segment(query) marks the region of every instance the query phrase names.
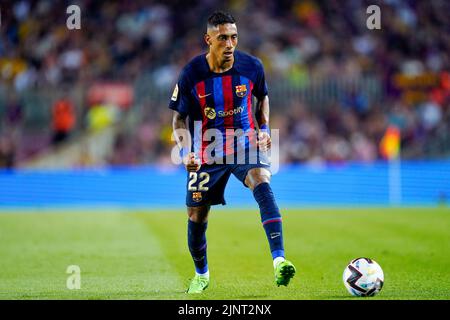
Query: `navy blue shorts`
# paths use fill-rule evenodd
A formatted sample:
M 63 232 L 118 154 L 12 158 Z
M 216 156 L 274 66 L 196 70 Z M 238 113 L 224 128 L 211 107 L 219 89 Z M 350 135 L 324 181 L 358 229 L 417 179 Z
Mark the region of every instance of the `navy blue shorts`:
M 270 172 L 270 166 L 266 164 L 263 164 L 258 161 L 258 163 L 252 164 L 205 164 L 196 172 L 187 172 L 187 178 L 186 191 L 187 189 L 186 204 L 189 207 L 208 205 L 226 204 L 224 197 L 225 188 L 231 173 L 245 185 L 245 179 L 249 170 L 255 168 L 267 168 Z

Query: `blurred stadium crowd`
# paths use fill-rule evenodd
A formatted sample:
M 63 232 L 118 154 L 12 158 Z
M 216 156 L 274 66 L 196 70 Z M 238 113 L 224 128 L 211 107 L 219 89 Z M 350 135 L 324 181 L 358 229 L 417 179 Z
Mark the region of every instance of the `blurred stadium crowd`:
M 292 91 L 305 89 L 313 81 L 351 79 L 358 81 L 368 76 L 376 78 L 381 87 L 378 99 L 370 100 L 364 92 L 352 89 L 335 99 L 324 100 L 320 104 L 281 94 L 272 99 L 271 128 L 280 128 L 281 160 L 285 163 L 311 162 L 374 161 L 381 158 L 378 145 L 388 125 L 393 124 L 401 129 L 402 157 L 406 159 L 448 157 L 450 152 L 450 26 L 448 18 L 450 2 L 445 0 L 419 1 L 386 0 L 382 1 L 293 0 L 265 1 L 238 0 L 226 2 L 213 0 L 183 1 L 104 1 L 84 0 L 76 1 L 23 0 L 1 2 L 0 67 L 0 167 L 12 167 L 49 148 L 87 131 L 120 122 L 122 118 L 131 117 L 136 120 L 129 125 L 122 125 L 115 139 L 113 152 L 104 160 L 110 164 L 170 163 L 171 114 L 167 104 L 181 68 L 194 56 L 204 52 L 203 36 L 207 16 L 217 8 L 231 11 L 237 20 L 240 42 L 238 48 L 258 56 L 264 62 L 270 97 L 277 83 L 284 83 Z M 33 104 L 29 105 L 30 92 L 49 95 L 44 107 L 48 114 L 43 121 L 33 123 Z M 77 3 L 81 9 L 81 30 L 68 30 L 66 26 L 66 7 Z M 375 3 L 381 7 L 381 30 L 368 30 L 366 7 Z M 125 95 L 112 107 L 101 100 L 107 90 L 101 83 L 120 83 L 121 87 L 112 87 Z M 150 92 L 164 92 L 157 100 Z

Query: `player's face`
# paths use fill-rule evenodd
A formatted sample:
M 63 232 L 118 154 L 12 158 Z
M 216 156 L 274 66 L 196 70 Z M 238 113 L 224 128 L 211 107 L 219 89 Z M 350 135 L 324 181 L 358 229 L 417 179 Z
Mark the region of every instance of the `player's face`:
M 228 24 L 219 25 L 215 28 L 209 29 L 206 37 L 206 41 L 210 48 L 210 52 L 224 61 L 232 61 L 234 52 L 238 42 L 238 37 L 236 24 L 226 23 Z

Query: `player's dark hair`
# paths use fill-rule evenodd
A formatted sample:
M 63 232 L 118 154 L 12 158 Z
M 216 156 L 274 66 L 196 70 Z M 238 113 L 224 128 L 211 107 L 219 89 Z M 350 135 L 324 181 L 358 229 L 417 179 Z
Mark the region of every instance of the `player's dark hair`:
M 233 16 L 229 13 L 221 11 L 214 11 L 208 18 L 207 23 L 207 27 L 210 28 L 216 27 L 219 25 L 228 24 L 226 23 L 234 24 L 235 20 Z

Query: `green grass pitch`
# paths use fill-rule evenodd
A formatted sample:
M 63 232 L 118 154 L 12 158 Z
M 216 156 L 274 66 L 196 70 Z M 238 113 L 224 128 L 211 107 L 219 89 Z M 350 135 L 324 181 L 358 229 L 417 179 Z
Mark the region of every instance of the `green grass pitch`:
M 74 211 L 0 212 L 0 299 L 269 299 L 450 299 L 450 209 L 443 208 L 367 209 L 292 209 L 283 211 L 286 256 L 297 266 L 297 274 L 289 287 L 278 287 L 274 284 L 272 263 L 267 243 L 257 210 L 213 209 L 210 216 L 208 231 L 208 255 L 211 277 L 210 287 L 202 295 L 188 296 L 184 292 L 194 271 L 186 242 L 186 215 L 183 208 L 178 211 Z M 370 298 L 354 298 L 348 294 L 342 282 L 342 273 L 349 260 L 361 256 L 373 258 L 381 265 L 385 274 L 385 286 L 378 296 Z M 81 290 L 68 290 L 65 284 L 70 275 L 65 272 L 69 265 L 78 265 L 81 270 Z

